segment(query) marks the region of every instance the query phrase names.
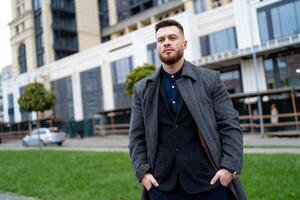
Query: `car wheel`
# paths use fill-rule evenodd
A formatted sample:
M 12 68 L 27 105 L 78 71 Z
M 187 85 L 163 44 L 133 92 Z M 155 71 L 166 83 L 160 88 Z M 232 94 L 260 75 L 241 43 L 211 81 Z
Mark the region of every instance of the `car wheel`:
M 29 146 L 28 145 L 25 141 L 22 141 L 22 145 L 25 147 Z
M 63 142 L 58 142 L 57 144 L 58 146 L 62 146 Z

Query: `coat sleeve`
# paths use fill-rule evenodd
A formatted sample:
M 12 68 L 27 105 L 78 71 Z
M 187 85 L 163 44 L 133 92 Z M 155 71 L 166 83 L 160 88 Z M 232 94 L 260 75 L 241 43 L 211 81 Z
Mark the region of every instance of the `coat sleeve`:
M 218 131 L 220 135 L 221 147 L 222 149 L 220 166 L 224 168 L 239 172 L 241 172 L 243 156 L 243 135 L 240 127 L 239 120 L 239 115 L 237 111 L 233 107 L 233 105 L 228 93 L 223 82 L 221 81 L 219 72 L 217 72 L 212 91 L 211 95 Z
M 145 133 L 143 116 L 141 104 L 141 99 L 137 91 L 136 92 L 136 88 L 134 85 L 133 92 L 133 99 L 131 115 L 130 121 L 129 140 L 129 151 L 132 163 L 135 173 L 135 174 L 139 181 L 141 181 L 141 180 L 146 173 L 150 170 L 150 166 L 148 162 L 147 155 L 147 151 L 145 137 Z

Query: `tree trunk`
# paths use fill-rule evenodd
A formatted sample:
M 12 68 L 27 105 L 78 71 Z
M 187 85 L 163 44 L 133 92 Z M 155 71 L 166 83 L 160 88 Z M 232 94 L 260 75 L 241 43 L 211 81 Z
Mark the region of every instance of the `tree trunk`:
M 38 140 L 39 144 L 39 148 L 41 151 L 42 146 L 40 136 L 39 127 L 40 129 L 40 124 L 39 120 L 38 111 L 36 111 L 36 115 L 37 119 L 36 120 L 38 132 L 38 138 L 39 142 Z

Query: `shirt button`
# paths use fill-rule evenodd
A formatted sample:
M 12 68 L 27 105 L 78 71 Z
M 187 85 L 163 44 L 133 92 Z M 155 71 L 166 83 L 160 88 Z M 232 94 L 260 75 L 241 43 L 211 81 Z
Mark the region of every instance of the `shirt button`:
M 179 152 L 179 148 L 176 148 L 175 151 L 178 152 Z
M 178 128 L 178 125 L 176 123 L 175 128 Z
M 173 101 L 171 102 L 174 104 L 177 102 Z
M 173 78 L 174 78 L 174 75 L 170 76 Z
M 173 90 L 175 87 L 176 86 L 172 86 Z

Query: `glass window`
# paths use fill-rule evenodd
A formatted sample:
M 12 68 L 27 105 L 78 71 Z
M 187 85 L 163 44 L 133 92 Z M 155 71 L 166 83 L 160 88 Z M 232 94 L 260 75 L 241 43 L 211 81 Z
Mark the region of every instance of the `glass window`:
M 44 49 L 43 32 L 41 16 L 41 12 L 36 10 L 35 11 L 34 16 L 35 32 L 36 50 L 37 67 L 43 66 L 44 62 Z M 37 7 L 38 6 L 40 5 L 40 1 L 34 1 Z
M 228 49 L 230 49 L 230 45 L 228 44 L 228 40 L 229 37 L 226 30 L 222 30 L 224 31 L 220 31 L 216 33 L 215 33 L 214 37 L 215 37 L 216 52 L 213 53 L 216 53 L 226 51 Z M 225 39 L 226 37 L 227 39 Z
M 13 94 L 9 94 L 8 97 L 8 109 L 9 121 L 10 123 L 14 123 L 15 119 L 14 121 L 14 101 Z
M 214 54 L 217 52 L 217 45 L 215 39 L 215 34 L 211 34 L 213 35 L 209 35 L 208 37 L 210 50 L 209 55 Z
M 274 56 L 273 58 L 266 59 L 264 62 L 266 77 L 268 89 L 280 88 L 289 87 L 299 87 L 300 85 L 300 73 L 296 73 L 300 71 L 299 62 L 300 64 L 300 53 L 295 53 L 291 52 L 290 55 L 281 56 L 281 55 Z
M 80 73 L 81 89 L 82 102 L 84 117 L 86 119 L 91 118 L 95 112 L 99 112 L 103 111 L 103 93 L 101 77 L 101 72 L 100 67 L 96 67 L 96 68 L 91 69 Z
M 228 92 L 231 93 L 239 93 L 243 91 L 242 88 L 242 84 L 241 75 L 239 67 L 235 67 L 229 70 L 227 69 L 222 70 L 224 69 L 219 70 L 221 71 L 220 79 L 224 82 L 224 83 L 226 87 Z
M 31 114 L 27 112 L 22 112 L 20 108 L 21 116 L 21 120 L 23 121 L 27 121 L 31 120 Z M 27 86 L 24 86 L 19 89 L 20 96 L 22 96 L 24 94 L 26 87 Z
M 294 8 L 294 4 L 292 3 L 290 3 L 279 7 L 280 21 L 282 28 L 282 36 L 286 36 L 290 35 L 298 33 L 297 32 L 297 28 L 296 17 Z
M 109 26 L 109 20 L 108 5 L 107 0 L 98 0 L 99 10 L 100 24 L 101 28 L 103 28 Z
M 41 8 L 41 0 L 33 0 L 33 4 L 34 10 L 37 10 Z
M 25 44 L 21 44 L 19 47 L 18 54 L 19 54 L 18 56 L 18 60 L 20 73 L 24 73 L 27 72 L 26 54 L 26 48 Z
M 169 1 L 170 0 L 157 0 L 157 4 L 160 5 L 165 3 Z
M 300 30 L 300 1 L 296 1 L 295 4 L 295 10 L 297 18 L 298 32 L 299 34 Z
M 259 25 L 260 29 L 260 33 L 261 39 L 262 41 L 266 41 L 269 40 L 269 30 L 267 20 L 266 12 L 259 12 L 258 15 Z
M 206 7 L 206 0 L 194 0 L 194 10 L 195 14 L 199 14 L 205 12 L 207 8 Z
M 211 55 L 210 54 L 210 50 L 211 52 L 209 44 L 209 40 L 208 36 L 202 36 L 204 37 L 200 37 L 201 54 L 203 56 Z
M 288 71 L 287 64 L 285 60 L 286 59 L 282 57 L 278 57 L 280 58 L 277 58 L 277 62 L 279 73 L 280 81 L 280 85 L 283 87 L 288 86 L 287 82 L 287 78 L 289 77 Z
M 159 67 L 161 64 L 158 56 L 156 43 L 152 43 L 152 44 L 147 45 L 147 52 L 148 58 L 148 62 L 155 65 L 157 67 Z
M 131 71 L 132 68 L 131 63 L 131 59 L 125 58 L 127 59 L 121 59 L 117 61 L 115 61 L 115 73 L 116 77 L 115 81 L 116 81 L 115 83 L 119 85 L 125 83 L 127 74 Z
M 231 29 L 227 29 L 227 35 L 226 33 L 227 39 L 228 42 L 227 43 L 229 49 L 233 49 L 237 48 L 237 44 L 235 32 L 235 28 L 229 28 Z
M 112 73 L 114 96 L 115 108 L 121 108 L 130 106 L 131 102 L 131 96 L 130 96 L 125 93 L 125 82 L 127 74 L 131 71 L 133 67 L 132 64 L 132 57 L 128 57 L 112 62 L 111 65 L 112 69 Z
M 76 26 L 76 22 L 75 7 L 74 0 L 52 0 L 51 2 L 51 6 L 53 7 L 60 8 L 53 12 L 52 13 L 53 31 L 54 41 L 54 45 L 53 43 L 54 48 L 55 60 L 58 60 L 62 58 L 73 54 L 77 52 L 78 52 L 78 46 Z
M 55 117 L 60 118 L 66 121 L 69 121 L 74 119 L 74 113 L 73 100 L 72 85 L 72 81 L 71 76 L 67 76 L 69 77 L 62 78 L 51 82 L 51 86 L 56 96 L 56 98 L 54 112 Z
M 274 69 L 273 59 L 267 59 L 265 60 L 264 60 L 265 76 L 266 74 L 267 85 L 268 89 L 272 89 L 276 88 L 275 86 Z
M 280 71 L 284 71 L 281 69 L 285 69 L 286 70 L 282 73 L 280 73 L 281 80 L 285 83 L 287 87 L 299 87 L 300 85 L 300 72 L 299 74 L 300 68 L 299 64 L 300 62 L 300 53 L 296 54 L 293 54 L 285 56 L 284 55 L 284 59 L 285 67 L 280 68 Z
M 205 56 L 219 53 L 234 49 L 238 48 L 237 47 L 236 35 L 234 26 L 231 28 L 225 29 L 205 36 L 201 36 L 200 39 L 201 52 L 202 56 Z
M 280 37 L 282 35 L 281 28 L 280 18 L 278 8 L 275 8 L 271 10 L 272 21 L 273 29 L 273 33 L 275 38 Z
M 277 38 L 284 37 L 300 33 L 300 0 L 290 0 L 288 1 L 281 1 L 259 9 L 258 12 L 258 20 L 261 38 L 261 41 L 265 41 L 270 40 Z

